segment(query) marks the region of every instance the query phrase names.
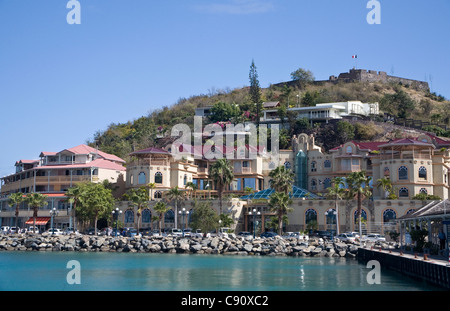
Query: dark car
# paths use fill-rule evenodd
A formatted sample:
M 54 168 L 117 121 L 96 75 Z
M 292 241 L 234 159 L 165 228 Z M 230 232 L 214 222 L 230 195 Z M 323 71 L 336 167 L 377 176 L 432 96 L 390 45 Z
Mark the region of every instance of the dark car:
M 320 238 L 327 239 L 331 239 L 332 237 L 332 233 L 328 231 L 315 231 L 314 234 L 314 236 L 316 236 Z
M 245 231 L 241 231 L 243 232 L 239 232 L 238 235 L 238 236 L 242 236 L 244 237 L 248 236 L 252 236 L 252 233 Z
M 278 235 L 277 233 L 273 232 L 263 232 L 260 236 L 265 238 L 274 237 Z
M 152 232 L 150 228 L 141 228 L 140 227 L 139 232 L 142 236 L 149 236 L 153 233 Z

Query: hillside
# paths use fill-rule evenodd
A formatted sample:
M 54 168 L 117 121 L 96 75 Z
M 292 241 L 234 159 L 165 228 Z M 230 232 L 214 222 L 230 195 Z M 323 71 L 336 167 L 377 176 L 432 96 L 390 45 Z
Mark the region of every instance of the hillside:
M 401 83 L 359 82 L 341 82 L 335 83 L 323 81 L 321 82 L 301 84 L 292 82 L 277 84 L 261 90 L 261 101 L 279 101 L 285 106 L 310 106 L 320 103 L 356 100 L 364 102 L 379 102 L 381 111 L 397 118 L 410 118 L 423 121 L 430 121 L 443 126 L 448 125 L 450 121 L 450 102 L 442 96 L 423 91 L 419 91 Z M 86 142 L 92 146 L 97 146 L 105 152 L 111 153 L 128 160 L 128 154 L 134 150 L 144 149 L 150 146 L 161 146 L 166 140 L 160 138 L 169 135 L 174 124 L 183 123 L 192 126 L 196 107 L 212 106 L 219 102 L 238 105 L 240 116 L 234 122 L 250 121 L 255 120 L 256 111 L 255 106 L 251 102 L 248 87 L 234 89 L 216 90 L 209 93 L 180 99 L 173 106 L 155 110 L 148 115 L 126 123 L 109 125 L 107 129 L 95 133 L 93 140 Z M 342 134 L 335 124 L 311 128 L 304 124 L 292 120 L 291 131 L 283 133 L 282 144 L 288 148 L 290 135 L 297 133 L 301 131 L 316 135 L 319 142 L 327 149 L 331 148 L 338 143 L 350 138 L 345 135 L 337 138 L 333 136 Z M 386 139 L 399 135 L 391 132 L 396 130 L 384 123 L 366 123 L 355 124 L 346 130 L 354 132 L 353 138 L 363 140 Z M 375 121 L 384 121 L 381 114 Z

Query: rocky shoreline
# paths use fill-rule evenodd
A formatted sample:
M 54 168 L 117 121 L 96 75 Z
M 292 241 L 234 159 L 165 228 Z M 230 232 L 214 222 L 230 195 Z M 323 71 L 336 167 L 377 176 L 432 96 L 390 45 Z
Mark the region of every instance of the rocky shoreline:
M 359 245 L 350 243 L 325 241 L 313 238 L 307 241 L 295 238 L 265 238 L 247 239 L 239 237 L 210 237 L 206 238 L 186 237 L 158 237 L 122 237 L 79 235 L 46 236 L 30 234 L 24 235 L 16 234 L 0 236 L 0 251 L 35 251 L 100 252 L 163 253 L 204 254 L 274 256 L 305 256 L 328 257 L 356 257 Z

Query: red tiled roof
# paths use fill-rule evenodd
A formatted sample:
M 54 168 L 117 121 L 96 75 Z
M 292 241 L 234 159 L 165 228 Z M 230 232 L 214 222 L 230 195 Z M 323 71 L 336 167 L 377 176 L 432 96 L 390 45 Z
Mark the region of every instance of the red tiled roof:
M 420 141 L 415 139 L 409 138 L 401 138 L 403 139 L 398 139 L 393 141 L 382 144 L 380 147 L 397 146 L 408 145 L 423 146 L 434 147 L 433 144 L 425 142 Z
M 75 154 L 86 154 L 95 153 L 107 160 L 124 163 L 126 162 L 122 159 L 114 155 L 103 152 L 97 149 L 84 144 L 81 144 L 81 145 L 67 149 L 66 150 Z
M 352 141 L 350 142 L 357 146 L 360 150 L 368 150 L 370 153 L 370 151 L 379 150 L 379 147 L 382 145 L 387 143 L 386 141 L 380 142 L 381 141 L 368 142 L 364 142 Z M 329 150 L 331 151 L 335 151 L 340 149 L 344 145 L 340 145 Z

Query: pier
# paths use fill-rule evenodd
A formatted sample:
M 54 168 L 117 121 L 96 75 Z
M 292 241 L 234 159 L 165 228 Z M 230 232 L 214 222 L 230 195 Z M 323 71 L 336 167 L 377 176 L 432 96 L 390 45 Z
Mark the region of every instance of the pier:
M 358 260 L 366 262 L 373 260 L 377 260 L 380 264 L 382 269 L 387 269 L 399 272 L 401 274 L 423 282 L 450 290 L 450 267 L 449 262 L 442 257 L 434 256 L 424 254 L 404 253 L 397 250 L 369 249 L 360 247 L 357 254 Z

